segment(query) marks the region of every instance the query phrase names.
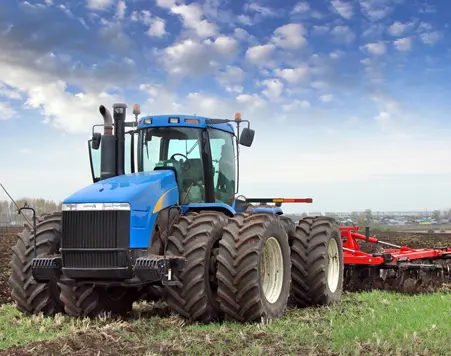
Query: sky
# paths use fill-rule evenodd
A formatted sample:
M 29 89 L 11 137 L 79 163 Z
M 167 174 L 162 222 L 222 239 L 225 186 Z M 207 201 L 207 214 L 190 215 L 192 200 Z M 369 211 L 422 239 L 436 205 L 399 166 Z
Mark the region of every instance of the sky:
M 111 107 L 114 102 L 127 102 L 130 119 L 133 104 L 140 103 L 143 115 L 172 114 L 194 114 L 219 118 L 232 118 L 239 111 L 256 131 L 253 147 L 241 149 L 240 194 L 250 197 L 313 197 L 313 205 L 284 205 L 286 212 L 375 210 L 379 211 L 451 209 L 451 85 L 451 45 L 449 27 L 450 2 L 426 0 L 318 0 L 314 1 L 236 0 L 155 0 L 33 0 L 25 1 L 1 0 L 0 8 L 0 180 L 14 197 L 33 196 L 59 201 L 92 182 L 87 148 L 92 126 L 103 122 L 98 110 L 99 104 Z

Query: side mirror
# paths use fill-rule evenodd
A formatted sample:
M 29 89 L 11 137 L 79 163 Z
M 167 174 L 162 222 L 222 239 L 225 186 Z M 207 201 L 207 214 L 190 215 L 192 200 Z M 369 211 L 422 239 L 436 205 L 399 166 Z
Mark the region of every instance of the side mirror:
M 247 128 L 244 128 L 241 133 L 239 143 L 244 146 L 249 147 L 252 145 L 254 139 L 255 133 L 255 131 L 251 129 Z
M 92 149 L 97 150 L 99 149 L 101 140 L 101 133 L 95 132 L 97 133 L 93 133 L 92 142 Z

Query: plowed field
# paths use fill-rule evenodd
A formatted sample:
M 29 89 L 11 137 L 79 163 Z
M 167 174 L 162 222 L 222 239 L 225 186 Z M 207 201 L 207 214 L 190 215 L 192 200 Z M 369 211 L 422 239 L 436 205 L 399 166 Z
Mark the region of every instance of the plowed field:
M 8 283 L 8 279 L 10 272 L 10 268 L 9 264 L 11 257 L 11 247 L 15 244 L 17 239 L 16 234 L 22 229 L 13 228 L 5 231 L 1 231 L 0 238 L 0 304 L 9 303 L 10 301 L 10 293 Z
M 415 233 L 415 234 L 404 232 L 385 232 L 377 235 L 378 239 L 395 244 L 407 246 L 413 248 L 444 247 L 451 247 L 451 234 L 447 233 L 441 233 L 423 234 Z M 13 228 L 5 232 L 4 230 L 0 236 L 0 304 L 9 303 L 10 301 L 8 279 L 10 272 L 10 268 L 9 263 L 11 255 L 11 249 L 17 240 L 16 234 L 22 229 Z
M 40 317 L 24 318 L 13 306 L 3 305 L 11 303 L 8 281 L 10 266 L 11 248 L 17 240 L 17 229 L 0 235 L 0 311 L 0 331 L 0 355 L 156 355 L 213 354 L 217 355 L 272 354 L 338 355 L 359 354 L 384 355 L 393 354 L 443 354 L 448 347 L 448 336 L 451 331 L 446 320 L 449 313 L 449 297 L 445 294 L 412 297 L 391 295 L 378 292 L 353 296 L 348 294 L 344 295 L 342 303 L 330 310 L 312 308 L 288 311 L 286 317 L 269 325 L 237 326 L 230 324 L 204 327 L 186 324 L 181 318 L 172 315 L 164 303 L 138 307 L 130 320 L 118 321 L 103 319 L 91 322 L 72 319 L 64 316 L 44 319 Z M 380 240 L 415 248 L 451 246 L 451 234 L 419 234 L 391 232 L 378 235 Z M 398 337 L 394 329 L 391 319 L 396 319 L 403 334 Z M 373 314 L 368 314 L 368 309 L 374 310 Z M 375 328 L 366 328 L 369 323 Z

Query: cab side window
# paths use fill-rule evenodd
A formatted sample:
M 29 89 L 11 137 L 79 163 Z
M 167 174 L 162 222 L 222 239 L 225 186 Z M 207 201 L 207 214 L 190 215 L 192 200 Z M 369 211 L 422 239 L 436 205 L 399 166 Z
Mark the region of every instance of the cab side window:
M 235 164 L 235 150 L 233 142 L 234 138 L 231 134 L 218 130 L 209 130 L 210 138 L 210 147 L 211 151 L 214 176 L 214 186 L 216 201 L 231 205 L 234 199 L 236 175 Z

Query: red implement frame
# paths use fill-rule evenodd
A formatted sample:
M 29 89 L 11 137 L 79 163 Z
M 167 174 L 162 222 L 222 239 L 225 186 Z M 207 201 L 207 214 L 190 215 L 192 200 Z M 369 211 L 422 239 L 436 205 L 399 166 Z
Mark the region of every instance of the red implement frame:
M 359 227 L 354 226 L 350 227 L 346 226 L 340 226 L 339 228 L 343 242 L 344 258 L 344 264 L 373 265 L 380 265 L 388 263 L 393 263 L 408 262 L 413 260 L 430 259 L 451 259 L 451 248 L 432 248 L 414 249 L 404 246 L 397 246 L 377 239 L 377 238 L 368 236 L 358 233 Z M 369 243 L 386 245 L 394 248 L 382 250 L 383 252 L 374 254 L 363 252 L 360 247 L 357 240 L 365 241 Z

